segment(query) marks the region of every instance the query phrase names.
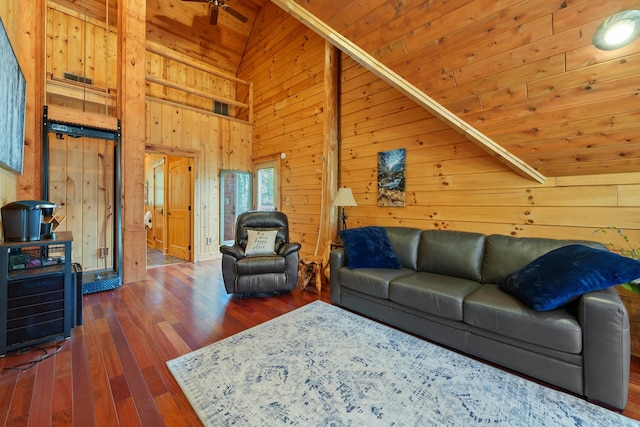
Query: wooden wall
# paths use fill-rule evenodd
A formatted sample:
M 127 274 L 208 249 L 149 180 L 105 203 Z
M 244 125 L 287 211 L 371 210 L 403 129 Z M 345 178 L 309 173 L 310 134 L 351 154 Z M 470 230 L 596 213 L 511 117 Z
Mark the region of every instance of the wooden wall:
M 194 188 L 194 260 L 200 260 L 219 256 L 218 246 L 219 228 L 219 181 L 221 169 L 251 170 L 251 151 L 252 127 L 248 123 L 222 117 L 211 113 L 165 103 L 161 100 L 149 98 L 147 102 L 147 136 L 148 152 L 171 154 L 194 158 L 195 179 Z M 205 237 L 212 237 L 214 244 L 207 245 Z
M 114 219 L 114 192 L 113 179 L 114 169 L 113 142 L 101 141 L 89 138 L 72 138 L 66 135 L 62 141 L 50 133 L 49 138 L 50 147 L 49 156 L 50 161 L 49 200 L 60 207 L 60 212 L 65 218 L 59 229 L 73 232 L 73 261 L 81 264 L 84 271 L 112 268 L 115 248 L 113 239 Z M 46 13 L 46 65 L 47 81 L 46 104 L 92 113 L 115 115 L 115 103 L 107 97 L 108 89 L 114 90 L 117 85 L 116 63 L 117 35 L 112 29 L 108 31 L 104 22 L 85 17 L 79 12 L 50 1 Z M 88 91 L 80 84 L 63 80 L 65 71 L 94 80 Z M 108 251 L 105 257 L 102 247 Z
M 192 157 L 195 161 L 194 260 L 218 257 L 217 240 L 219 234 L 218 191 L 219 169 L 250 170 L 251 125 L 243 121 L 230 119 L 211 113 L 212 101 L 186 92 L 147 82 L 146 120 L 147 150 L 154 153 L 173 154 Z M 116 17 L 111 15 L 108 33 L 105 23 L 62 4 L 51 2 L 47 14 L 47 73 L 55 79 L 56 90 L 50 90 L 47 96 L 47 103 L 90 112 L 105 114 L 105 106 L 99 96 L 86 99 L 84 88 L 60 81 L 65 71 L 94 79 L 92 87 L 98 93 L 101 88 L 110 93 L 117 87 L 117 36 L 112 26 Z M 167 80 L 190 89 L 232 99 L 235 95 L 236 83 L 226 80 L 147 51 L 145 68 L 147 75 Z M 100 225 L 108 211 L 83 210 L 79 207 L 93 199 L 62 196 L 69 191 L 62 188 L 62 182 L 56 182 L 55 202 L 63 205 L 65 210 L 74 213 L 67 216 L 65 226 L 74 231 L 74 259 L 82 263 L 85 269 L 102 266 L 102 259 L 95 260 L 96 248 L 100 246 L 97 231 L 90 232 L 88 225 L 93 220 L 83 219 L 83 215 L 94 215 L 96 224 Z M 83 162 L 83 168 L 89 176 L 98 176 L 100 171 L 92 167 L 92 162 Z M 109 102 L 109 114 L 115 115 L 115 98 L 111 96 Z M 213 237 L 213 244 L 207 246 L 205 237 Z M 209 65 L 201 63 L 202 68 L 219 71 Z M 53 166 L 63 173 L 64 166 Z M 69 144 L 78 144 L 76 140 L 70 139 Z M 176 51 L 172 56 L 181 57 Z M 62 84 L 63 90 L 57 90 Z
M 114 242 L 113 237 L 114 224 L 113 220 L 114 214 L 114 142 L 87 138 L 72 138 L 66 135 L 62 141 L 50 134 L 50 165 L 49 200 L 57 205 L 64 220 L 58 229 L 71 231 L 74 237 L 72 254 L 74 262 L 80 263 L 84 271 L 111 269 L 113 265 Z M 106 255 L 102 248 L 107 250 Z
M 381 0 L 336 2 L 332 0 L 294 0 L 300 6 L 308 9 L 338 32 L 378 59 L 388 67 L 484 134 L 547 176 L 558 176 L 637 171 L 640 163 L 640 126 L 638 120 L 637 83 L 640 73 L 637 63 L 640 52 L 640 38 L 622 49 L 603 51 L 593 46 L 592 37 L 599 25 L 612 15 L 626 9 L 640 9 L 640 0 L 535 0 L 513 1 L 475 0 L 415 0 L 398 2 Z
M 117 34 L 115 30 L 115 16 L 111 17 L 111 22 L 108 30 L 105 22 L 86 17 L 81 11 L 74 10 L 50 1 L 47 11 L 46 71 L 57 78 L 63 78 L 64 71 L 93 79 L 93 86 L 104 89 L 108 88 L 115 89 L 117 85 Z
M 236 82 L 209 73 L 204 70 L 195 68 L 153 52 L 147 51 L 147 76 L 171 82 L 185 88 L 191 89 L 193 93 L 187 92 L 160 84 L 147 81 L 147 95 L 157 98 L 208 111 L 213 111 L 213 100 L 198 96 L 198 92 L 224 98 L 235 99 Z M 203 69 L 215 70 L 215 68 L 203 64 Z M 162 49 L 158 45 L 154 45 L 158 50 Z
M 289 218 L 291 239 L 302 243 L 301 255 L 314 253 L 319 231 L 323 160 L 323 123 L 324 41 L 273 4 L 269 4 L 262 9 L 257 18 L 238 76 L 254 81 L 254 124 L 253 161 L 276 159 L 281 162 L 281 199 L 278 205 Z M 285 152 L 286 158 L 281 161 L 280 154 Z
M 640 172 L 550 177 L 542 184 L 522 178 L 347 57 L 343 55 L 341 70 L 341 119 L 340 183 L 352 188 L 358 205 L 347 209 L 349 227 L 372 225 L 399 225 L 430 229 L 449 229 L 503 234 L 524 237 L 548 237 L 598 240 L 619 250 L 624 244 L 613 232 L 593 234 L 599 228 L 613 226 L 623 228 L 633 244 L 640 245 Z M 254 79 L 256 95 L 254 146 L 253 158 L 273 156 L 284 150 L 288 155 L 283 164 L 282 197 L 292 199 L 292 205 L 282 207 L 292 220 L 292 234 L 303 242 L 303 255 L 313 252 L 319 221 L 318 215 L 321 189 L 320 164 L 323 155 L 320 117 L 321 100 L 308 94 L 322 82 L 321 63 L 311 67 L 314 58 L 321 58 L 324 51 L 319 38 L 285 16 L 276 8 L 266 6 L 259 16 L 241 70 L 244 77 Z M 406 207 L 377 207 L 377 152 L 407 148 Z M 632 319 L 634 354 L 640 354 L 640 301 L 634 295 L 620 289 Z M 286 33 L 286 38 L 263 36 L 281 32 Z
M 635 246 L 640 245 L 640 172 L 582 176 L 550 177 L 544 185 L 520 177 L 428 113 L 422 110 L 348 58 L 343 56 L 341 106 L 342 117 L 341 164 L 342 184 L 352 188 L 358 207 L 348 208 L 349 227 L 372 225 L 394 225 L 433 229 L 444 229 L 503 234 L 521 237 L 542 237 L 597 240 L 615 245 L 612 249 L 625 249 L 623 241 L 613 231 L 593 234 L 598 229 L 613 226 L 622 228 Z M 377 207 L 377 152 L 407 148 L 406 187 L 406 207 Z M 634 353 L 640 355 L 640 300 L 635 295 L 620 289 L 631 315 Z

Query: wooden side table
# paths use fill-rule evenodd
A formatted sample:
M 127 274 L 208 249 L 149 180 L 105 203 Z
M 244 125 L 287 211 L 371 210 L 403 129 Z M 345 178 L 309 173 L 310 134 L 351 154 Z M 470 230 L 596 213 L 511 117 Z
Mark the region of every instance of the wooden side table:
M 319 293 L 321 290 L 323 274 L 322 275 L 323 267 L 323 258 L 318 256 L 308 256 L 303 258 L 299 262 L 299 276 L 301 279 L 300 289 L 304 289 L 313 281 Z

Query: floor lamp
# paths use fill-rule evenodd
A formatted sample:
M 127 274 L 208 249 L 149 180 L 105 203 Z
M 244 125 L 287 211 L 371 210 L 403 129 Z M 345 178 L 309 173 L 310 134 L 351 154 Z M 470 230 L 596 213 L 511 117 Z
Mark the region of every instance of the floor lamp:
M 339 188 L 338 192 L 334 201 L 334 205 L 341 208 L 341 213 L 339 214 L 339 218 L 341 222 L 341 230 L 347 229 L 346 222 L 347 217 L 345 213 L 345 206 L 358 206 L 353 196 L 351 188 L 343 188 Z

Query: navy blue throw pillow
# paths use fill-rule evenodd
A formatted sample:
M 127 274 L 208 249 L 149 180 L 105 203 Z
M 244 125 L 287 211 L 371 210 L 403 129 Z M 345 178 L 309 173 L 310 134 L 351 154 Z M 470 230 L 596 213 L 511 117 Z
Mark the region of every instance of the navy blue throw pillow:
M 339 235 L 343 242 L 346 255 L 347 265 L 350 269 L 361 268 L 386 268 L 399 269 L 403 267 L 398 260 L 393 250 L 386 231 L 383 227 L 375 226 L 350 229 L 339 231 Z
M 626 257 L 604 250 L 596 249 L 581 245 L 569 245 L 546 253 L 519 270 L 500 279 L 497 284 L 501 289 L 517 297 L 533 310 L 544 311 L 551 310 L 562 306 L 589 292 L 603 289 L 616 285 L 627 283 L 636 279 L 640 278 L 640 261 Z

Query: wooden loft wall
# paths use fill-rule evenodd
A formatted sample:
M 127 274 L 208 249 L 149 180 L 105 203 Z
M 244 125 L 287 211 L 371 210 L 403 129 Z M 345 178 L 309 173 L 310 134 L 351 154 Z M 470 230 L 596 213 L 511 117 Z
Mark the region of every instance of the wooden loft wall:
M 291 239 L 302 243 L 301 256 L 314 254 L 319 231 L 323 162 L 324 47 L 324 41 L 273 4 L 267 4 L 259 13 L 237 76 L 254 81 L 254 125 L 253 162 L 275 159 L 281 162 L 281 199 L 278 207 L 289 217 Z M 285 154 L 285 159 L 280 158 L 281 153 Z
M 97 8 L 86 15 L 75 2 L 37 0 L 36 7 L 24 9 L 17 0 L 2 1 L 0 15 L 8 25 L 11 38 L 21 45 L 16 50 L 29 58 L 20 58 L 28 83 L 28 121 L 26 130 L 25 173 L 20 177 L 0 169 L 0 203 L 5 204 L 18 198 L 31 199 L 41 197 L 40 180 L 42 104 L 69 109 L 81 115 L 94 112 L 94 117 L 116 116 L 118 86 L 117 47 L 117 13 L 110 9 L 108 26 Z M 194 215 L 197 228 L 194 252 L 195 260 L 218 256 L 217 245 L 204 245 L 202 236 L 218 236 L 218 199 L 217 184 L 220 168 L 250 170 L 251 124 L 214 115 L 211 111 L 211 100 L 203 101 L 193 94 L 181 95 L 173 88 L 158 89 L 155 83 L 149 83 L 146 113 L 135 122 L 136 126 L 148 115 L 153 121 L 142 135 L 147 135 L 147 146 L 154 150 L 183 154 L 200 159 L 196 175 L 201 193 L 196 198 L 199 209 Z M 170 61 L 163 64 L 164 72 L 156 75 L 204 91 L 210 91 L 225 99 L 233 100 L 237 82 L 223 83 L 201 77 L 203 73 Z M 127 217 L 125 236 L 141 235 L 139 245 L 144 246 L 142 177 L 134 190 L 130 188 L 124 196 L 129 207 L 139 199 L 140 219 L 134 213 Z M 72 206 L 63 188 L 56 188 L 54 197 L 64 196 L 64 206 L 81 216 L 69 216 L 64 225 L 74 230 L 91 229 L 90 223 L 103 224 L 100 218 L 83 217 L 84 211 Z M 144 250 L 136 246 L 136 256 L 126 256 L 124 269 L 134 273 L 124 280 L 144 274 Z M 69 72 L 94 79 L 92 85 L 83 85 L 63 79 L 63 72 Z M 85 174 L 97 186 L 99 172 L 87 166 Z M 163 62 L 149 54 L 147 73 L 154 76 L 153 65 Z M 60 173 L 73 172 L 65 166 L 69 159 L 61 156 Z M 74 257 L 91 252 L 83 246 L 74 250 Z M 92 237 L 78 231 L 84 237 L 79 240 L 99 241 L 99 236 Z M 82 264 L 88 268 L 96 266 L 96 262 L 83 259 Z M 138 175 L 137 171 L 125 168 L 133 178 Z M 68 177 L 86 181 L 74 172 Z M 70 146 L 84 141 L 66 141 Z M 216 71 L 209 63 L 202 67 Z M 70 182 L 64 176 L 59 182 Z M 232 104 L 232 110 L 242 108 Z M 110 0 L 110 6 L 114 6 L 116 1 Z M 144 139 L 140 145 L 144 150 Z M 40 61 L 30 60 L 40 57 Z
M 186 57 L 178 52 L 152 44 L 153 48 L 147 50 L 146 72 L 147 76 L 146 109 L 146 128 L 147 152 L 159 153 L 193 158 L 195 171 L 193 212 L 194 218 L 194 261 L 218 257 L 220 221 L 219 210 L 219 182 L 221 169 L 251 171 L 252 124 L 246 121 L 213 113 L 213 100 L 198 95 L 210 94 L 222 99 L 235 99 L 237 86 L 248 87 L 247 83 L 233 77 L 223 78 L 225 74 L 203 62 Z M 208 245 L 206 237 L 213 237 L 213 243 Z M 238 109 L 232 105 L 231 110 Z

